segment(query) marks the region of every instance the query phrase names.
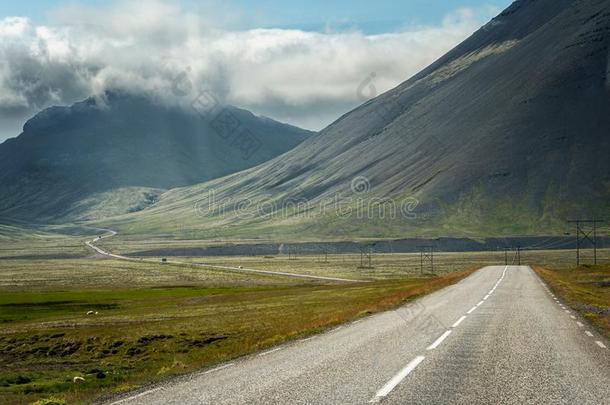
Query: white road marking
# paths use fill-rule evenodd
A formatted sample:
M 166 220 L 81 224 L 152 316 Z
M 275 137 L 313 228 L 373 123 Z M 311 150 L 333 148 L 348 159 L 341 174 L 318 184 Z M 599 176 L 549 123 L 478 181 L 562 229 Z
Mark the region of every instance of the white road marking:
M 477 309 L 477 306 L 475 306 L 471 308 L 467 313 L 467 314 L 471 314 L 473 312 Z
M 436 349 L 452 332 L 453 331 L 449 330 L 445 332 L 435 341 L 435 342 L 428 347 L 427 348 L 428 351 Z
M 478 307 L 482 305 L 484 302 L 485 301 L 480 301 L 476 306 Z
M 109 405 L 115 405 L 120 404 L 124 402 L 131 401 L 135 399 L 140 398 L 142 397 L 161 390 L 163 388 L 155 388 L 130 397 L 125 398 L 115 402 L 113 402 Z
M 452 326 L 452 328 L 455 328 L 461 324 L 466 318 L 466 316 L 463 316 L 455 322 Z
M 315 339 L 315 336 L 311 336 L 313 337 L 310 337 L 299 340 L 301 342 L 305 342 Z
M 268 355 L 272 353 L 276 352 L 283 349 L 284 348 L 276 348 L 271 350 L 258 354 L 259 357 Z
M 600 347 L 604 349 L 608 348 L 600 341 L 596 341 L 595 343 Z
M 584 325 L 580 322 L 576 322 L 579 327 L 583 327 Z
M 483 298 L 484 301 L 488 299 L 490 296 L 489 294 L 487 295 Z
M 222 370 L 233 366 L 234 364 L 235 363 L 230 363 L 225 365 L 203 372 L 205 373 L 202 374 L 208 374 Z
M 571 318 L 575 320 L 577 318 L 573 315 L 571 315 Z
M 369 402 L 374 403 L 379 402 L 382 398 L 386 397 L 392 390 L 418 366 L 425 358 L 424 356 L 418 356 L 413 360 L 404 368 L 397 374 L 382 388 L 377 392 L 375 398 Z
M 585 331 L 585 334 L 590 337 L 593 337 L 594 336 L 591 332 L 587 331 Z

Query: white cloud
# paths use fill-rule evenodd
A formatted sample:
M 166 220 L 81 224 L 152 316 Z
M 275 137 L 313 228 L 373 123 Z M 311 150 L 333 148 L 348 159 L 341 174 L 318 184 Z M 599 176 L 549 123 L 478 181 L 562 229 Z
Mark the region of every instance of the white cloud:
M 482 10 L 461 9 L 446 17 L 440 26 L 422 26 L 391 34 L 366 35 L 358 31 L 321 33 L 279 29 L 257 29 L 245 31 L 229 31 L 218 28 L 217 21 L 224 21 L 222 17 L 208 14 L 198 15 L 167 2 L 153 1 L 122 1 L 104 9 L 73 6 L 56 11 L 54 25 L 36 27 L 28 18 L 11 17 L 0 21 L 0 129 L 14 120 L 20 120 L 51 104 L 66 104 L 111 89 L 151 93 L 168 102 L 185 103 L 188 97 L 177 97 L 172 90 L 172 82 L 184 71 L 195 89 L 209 88 L 226 102 L 302 126 L 319 129 L 350 108 L 360 103 L 356 88 L 375 71 L 374 85 L 379 92 L 388 90 L 411 76 L 468 36 L 497 11 L 486 8 Z

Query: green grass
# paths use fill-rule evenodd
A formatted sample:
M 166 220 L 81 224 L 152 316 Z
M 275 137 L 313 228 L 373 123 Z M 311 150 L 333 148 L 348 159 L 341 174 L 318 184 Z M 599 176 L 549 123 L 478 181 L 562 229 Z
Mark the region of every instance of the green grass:
M 186 373 L 277 344 L 286 340 L 314 333 L 348 320 L 394 307 L 416 297 L 455 282 L 470 273 L 464 272 L 439 277 L 397 280 L 354 285 L 316 285 L 218 288 L 167 288 L 87 291 L 17 292 L 2 294 L 0 301 L 0 319 L 4 328 L 0 338 L 0 360 L 4 366 L 0 374 L 0 403 L 25 403 L 52 396 L 72 402 L 86 402 L 100 395 L 107 395 L 174 375 Z M 76 375 L 85 378 L 85 383 L 76 384 L 71 381 Z M 98 315 L 86 315 L 89 310 L 98 311 Z

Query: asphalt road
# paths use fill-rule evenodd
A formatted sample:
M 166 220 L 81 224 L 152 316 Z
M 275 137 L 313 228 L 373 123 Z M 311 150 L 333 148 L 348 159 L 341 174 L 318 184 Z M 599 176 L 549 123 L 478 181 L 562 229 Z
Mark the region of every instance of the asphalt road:
M 397 310 L 373 316 L 308 339 L 297 341 L 257 354 L 115 401 L 122 404 L 360 404 L 374 402 L 402 404 L 608 404 L 610 399 L 610 352 L 607 341 L 589 328 L 585 322 L 555 299 L 529 267 L 521 266 L 486 267 L 461 282 Z
M 282 272 L 256 269 L 244 268 L 240 266 L 225 266 L 200 263 L 190 263 L 171 260 L 167 260 L 164 264 L 169 264 L 192 267 L 197 267 L 225 271 L 241 273 L 250 273 L 263 275 L 276 276 L 331 282 L 346 283 L 362 283 L 367 281 L 361 280 L 319 276 L 287 272 Z M 114 254 L 95 245 L 95 242 L 118 235 L 116 231 L 104 229 L 96 229 L 107 233 L 99 236 L 90 241 L 86 241 L 85 245 L 92 249 L 101 256 L 125 261 L 136 262 L 143 262 L 161 264 L 158 260 L 152 259 L 135 258 L 122 255 Z

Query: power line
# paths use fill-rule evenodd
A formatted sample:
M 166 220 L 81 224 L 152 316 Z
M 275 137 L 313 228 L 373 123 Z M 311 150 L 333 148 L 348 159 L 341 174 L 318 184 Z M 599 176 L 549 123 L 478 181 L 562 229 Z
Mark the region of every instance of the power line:
M 576 225 L 576 260 L 577 266 L 580 266 L 581 258 L 580 250 L 583 242 L 588 242 L 593 245 L 594 257 L 594 264 L 597 265 L 597 248 L 598 244 L 597 233 L 597 225 L 606 221 L 595 219 L 579 219 L 567 221 L 567 222 Z
M 434 246 L 427 245 L 425 246 L 417 246 L 420 251 L 420 271 L 422 276 L 424 273 L 424 262 L 430 262 L 430 273 L 434 273 Z

